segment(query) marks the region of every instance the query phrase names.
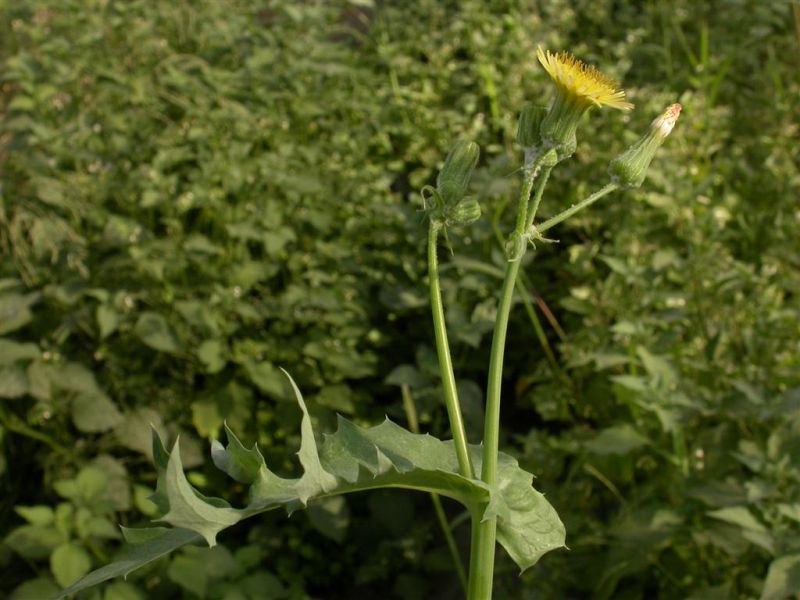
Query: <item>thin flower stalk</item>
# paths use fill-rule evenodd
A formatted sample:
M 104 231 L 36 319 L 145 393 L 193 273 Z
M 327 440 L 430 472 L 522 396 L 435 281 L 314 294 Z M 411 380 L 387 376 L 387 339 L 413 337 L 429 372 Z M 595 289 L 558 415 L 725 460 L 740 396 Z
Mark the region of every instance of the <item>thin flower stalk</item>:
M 437 222 L 431 221 L 429 225 L 428 250 L 428 266 L 430 297 L 435 335 L 435 339 L 445 403 L 451 427 L 460 472 L 463 476 L 472 478 L 474 474 L 473 468 L 469 454 L 465 429 L 458 396 L 448 341 L 440 284 L 438 261 L 438 236 L 441 225 Z

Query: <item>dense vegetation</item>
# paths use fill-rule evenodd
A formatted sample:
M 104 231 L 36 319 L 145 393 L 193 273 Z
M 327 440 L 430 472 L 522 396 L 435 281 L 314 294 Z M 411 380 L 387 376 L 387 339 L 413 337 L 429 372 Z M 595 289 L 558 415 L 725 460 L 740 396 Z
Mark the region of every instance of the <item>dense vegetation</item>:
M 507 556 L 499 561 L 496 598 L 781 598 L 800 588 L 800 149 L 800 8 L 794 3 L 752 0 L 354 1 L 327 2 L 0 0 L 0 538 L 0 596 L 40 599 L 111 559 L 120 546 L 117 524 L 143 525 L 154 513 L 149 423 L 171 440 L 180 433 L 185 467 L 194 486 L 232 499 L 242 492 L 207 461 L 209 441 L 221 437 L 223 420 L 289 474 L 299 439 L 299 414 L 278 367 L 289 370 L 303 389 L 318 430 L 333 431 L 337 412 L 360 424 L 406 420 L 400 388 L 410 390 L 423 430 L 448 438 L 425 290 L 425 234 L 418 189 L 432 180 L 453 139 L 470 136 L 485 149 L 472 192 L 480 199 L 485 218 L 451 240 L 454 255 L 443 258 L 443 286 L 461 395 L 470 433 L 479 436 L 486 361 L 502 262 L 496 224 L 512 219 L 520 154 L 514 143 L 516 117 L 525 102 L 545 102 L 548 80 L 535 61 L 536 46 L 569 50 L 620 79 L 637 108 L 629 115 L 596 113 L 582 125 L 577 154 L 558 170 L 541 213 L 546 218 L 605 183 L 607 161 L 627 147 L 666 105 L 680 100 L 685 112 L 641 190 L 613 195 L 552 234 L 560 243 L 541 245 L 523 270 L 528 294 L 514 309 L 507 357 L 502 446 L 533 473 L 566 524 L 570 550 L 552 553 L 520 578 Z M 459 597 L 461 591 L 429 499 L 424 494 L 377 492 L 319 504 L 289 520 L 273 513 L 227 532 L 213 550 L 191 547 L 91 593 L 85 598 L 328 598 L 394 594 L 396 598 Z M 463 514 L 446 504 L 461 543 Z

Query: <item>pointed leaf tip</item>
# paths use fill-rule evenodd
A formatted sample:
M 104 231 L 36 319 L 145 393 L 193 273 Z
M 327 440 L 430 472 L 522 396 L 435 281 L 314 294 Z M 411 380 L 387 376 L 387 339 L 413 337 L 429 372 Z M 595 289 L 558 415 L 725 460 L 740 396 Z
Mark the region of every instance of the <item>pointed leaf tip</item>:
M 218 441 L 212 442 L 212 456 L 216 465 L 235 478 L 250 479 L 257 466 L 258 471 L 250 488 L 250 504 L 238 511 L 220 499 L 206 497 L 190 485 L 183 470 L 178 440 L 169 453 L 155 431 L 153 437 L 154 457 L 159 473 L 156 497 L 160 502 L 162 520 L 178 527 L 162 533 L 157 529 L 124 533 L 130 541 L 140 541 L 134 551 L 142 558 L 101 568 L 71 588 L 70 593 L 126 573 L 162 554 L 191 541 L 203 539 L 213 546 L 220 531 L 247 517 L 282 506 L 290 514 L 316 497 L 380 488 L 399 487 L 437 493 L 454 499 L 471 508 L 489 505 L 491 514 L 498 516 L 498 539 L 522 570 L 532 565 L 548 550 L 564 546 L 564 529 L 555 511 L 543 496 L 531 487 L 532 475 L 521 470 L 515 459 L 501 453 L 499 462 L 498 485 L 493 490 L 480 480 L 460 476 L 452 442 L 443 442 L 429 435 L 414 434 L 385 419 L 382 425 L 364 429 L 340 417 L 337 432 L 324 437 L 324 442 L 318 450 L 305 402 L 291 377 L 284 371 L 293 388 L 302 413 L 300 461 L 306 473 L 299 479 L 283 479 L 268 470 L 257 447 L 245 448 L 226 425 L 227 447 Z M 470 446 L 470 452 L 479 459 L 481 446 Z
M 155 466 L 159 469 L 166 469 L 169 458 L 169 453 L 166 448 L 160 435 L 154 424 L 151 423 L 152 445 L 152 453 Z
M 288 379 L 295 394 L 296 399 L 302 412 L 301 427 L 301 444 L 298 455 L 304 470 L 304 474 L 298 487 L 298 498 L 305 505 L 310 497 L 315 495 L 320 491 L 329 492 L 335 489 L 337 485 L 337 478 L 326 471 L 321 463 L 309 413 L 299 388 L 287 371 L 281 368 Z
M 210 503 L 194 490 L 184 474 L 180 455 L 179 440 L 176 441 L 167 466 L 165 484 L 169 507 L 169 511 L 160 519 L 167 522 L 176 527 L 192 530 L 203 536 L 209 545 L 213 547 L 216 543 L 216 535 L 224 529 L 231 526 L 241 520 L 242 514 L 234 509 L 224 506 L 216 506 Z
M 121 576 L 125 577 L 131 572 L 146 564 L 174 551 L 184 545 L 200 541 L 200 537 L 197 533 L 183 529 L 165 529 L 161 528 L 148 539 L 140 538 L 141 543 L 131 547 L 124 551 L 115 562 L 100 568 L 88 574 L 67 588 L 62 590 L 53 600 L 60 600 L 85 589 L 90 588 L 103 582 Z
M 260 475 L 262 469 L 266 469 L 266 463 L 256 444 L 250 449 L 246 448 L 226 424 L 225 429 L 228 442 L 227 449 L 219 441 L 213 440 L 211 448 L 212 460 L 216 466 L 237 481 L 247 484 L 253 484 Z

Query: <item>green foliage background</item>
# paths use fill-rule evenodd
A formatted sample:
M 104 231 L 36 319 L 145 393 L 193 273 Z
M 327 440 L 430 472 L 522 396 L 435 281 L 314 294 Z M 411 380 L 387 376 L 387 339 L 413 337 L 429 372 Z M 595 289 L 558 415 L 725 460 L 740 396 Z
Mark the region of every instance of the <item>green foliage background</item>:
M 207 459 L 209 441 L 220 437 L 223 418 L 246 440 L 258 442 L 269 463 L 292 473 L 301 418 L 277 366 L 293 373 L 321 430 L 333 430 L 337 411 L 360 424 L 378 424 L 385 414 L 404 423 L 399 385 L 409 385 L 425 430 L 447 438 L 427 309 L 420 187 L 431 182 L 453 139 L 471 137 L 484 149 L 475 189 L 486 218 L 452 239 L 454 256 L 444 257 L 444 292 L 461 395 L 473 442 L 480 436 L 482 394 L 501 258 L 494 229 L 508 224 L 521 156 L 513 143 L 516 115 L 526 101 L 547 103 L 550 85 L 535 60 L 536 45 L 571 51 L 621 80 L 637 108 L 632 114 L 592 113 L 581 129 L 577 154 L 557 170 L 541 211 L 546 218 L 605 183 L 605 164 L 634 140 L 667 104 L 680 100 L 685 112 L 640 190 L 614 195 L 553 233 L 561 243 L 541 246 L 525 271 L 533 312 L 519 303 L 512 317 L 504 404 L 505 448 L 535 475 L 567 526 L 569 551 L 551 554 L 520 578 L 504 554 L 498 566 L 497 598 L 781 598 L 800 588 L 800 249 L 799 234 L 800 8 L 792 2 L 656 0 L 250 2 L 226 1 L 0 0 L 0 440 L 0 593 L 15 599 L 43 597 L 114 556 L 121 539 L 115 524 L 145 525 L 153 513 L 149 423 L 171 438 L 181 435 L 184 464 L 194 485 L 234 500 L 243 490 L 222 477 Z M 388 491 L 336 500 L 289 519 L 273 514 L 226 534 L 216 549 L 188 548 L 85 598 L 345 598 L 359 594 L 455 598 L 461 593 L 427 497 Z M 462 517 L 449 505 L 460 543 L 468 543 Z

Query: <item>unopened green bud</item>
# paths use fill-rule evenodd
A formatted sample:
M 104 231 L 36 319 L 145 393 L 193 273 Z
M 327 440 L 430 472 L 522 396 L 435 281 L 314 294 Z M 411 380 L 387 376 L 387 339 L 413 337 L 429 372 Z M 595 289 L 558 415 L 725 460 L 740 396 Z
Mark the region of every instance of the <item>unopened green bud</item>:
M 467 191 L 470 179 L 479 159 L 480 149 L 478 145 L 470 141 L 459 141 L 451 150 L 446 159 L 437 179 L 437 190 L 444 202 L 445 206 L 451 206 L 459 202 Z
M 547 113 L 547 109 L 545 107 L 533 105 L 527 105 L 520 114 L 518 125 L 516 140 L 519 145 L 526 149 L 535 147 L 539 145 L 541 140 L 540 131 L 541 123 Z
M 449 225 L 460 226 L 468 225 L 478 220 L 481 215 L 481 207 L 477 200 L 470 198 L 465 198 L 452 209 L 448 215 L 447 222 Z
M 657 118 L 651 124 L 649 131 L 638 141 L 621 155 L 611 161 L 609 171 L 613 181 L 624 187 L 638 187 L 643 183 L 648 168 L 656 152 L 673 129 L 682 109 L 681 105 L 677 103 L 670 106 Z

